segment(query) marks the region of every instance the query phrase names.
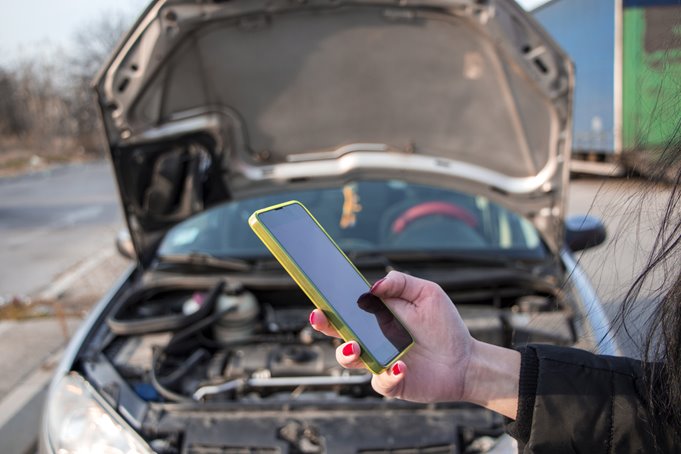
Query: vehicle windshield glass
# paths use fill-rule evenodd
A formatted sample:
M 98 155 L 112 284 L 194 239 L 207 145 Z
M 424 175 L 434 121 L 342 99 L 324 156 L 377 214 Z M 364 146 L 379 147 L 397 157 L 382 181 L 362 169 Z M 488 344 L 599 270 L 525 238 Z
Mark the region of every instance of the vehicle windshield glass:
M 342 249 L 348 253 L 404 251 L 424 252 L 429 251 L 476 254 L 535 259 L 544 259 L 548 253 L 537 232 L 530 222 L 483 197 L 441 188 L 390 180 L 386 181 L 357 181 L 338 187 L 297 191 L 282 191 L 276 194 L 229 202 L 213 208 L 182 222 L 169 231 L 159 249 L 159 256 L 204 253 L 219 257 L 257 258 L 272 256 L 248 226 L 248 217 L 258 209 L 291 200 L 297 200 L 304 204 Z

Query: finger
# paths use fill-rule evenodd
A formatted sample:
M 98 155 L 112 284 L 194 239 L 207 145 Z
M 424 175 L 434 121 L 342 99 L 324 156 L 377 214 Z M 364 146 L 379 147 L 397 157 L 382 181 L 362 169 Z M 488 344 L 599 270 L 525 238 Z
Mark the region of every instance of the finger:
M 407 368 L 404 362 L 398 360 L 391 368 L 378 375 L 374 375 L 372 378 L 372 386 L 376 392 L 387 397 L 400 398 L 402 395 L 404 379 L 407 372 Z
M 432 291 L 439 287 L 436 283 L 421 279 L 396 271 L 392 271 L 384 278 L 376 282 L 371 289 L 371 293 L 383 299 L 398 298 L 413 303 L 418 301 L 425 291 Z
M 353 341 L 350 341 L 339 346 L 336 350 L 336 359 L 341 366 L 348 369 L 358 369 L 365 368 L 365 366 L 359 358 L 360 357 L 361 349 L 357 342 Z
M 329 322 L 327 318 L 321 310 L 315 309 L 310 313 L 309 320 L 310 324 L 315 330 L 319 331 L 328 336 L 333 337 L 339 338 L 341 337 L 337 331 Z

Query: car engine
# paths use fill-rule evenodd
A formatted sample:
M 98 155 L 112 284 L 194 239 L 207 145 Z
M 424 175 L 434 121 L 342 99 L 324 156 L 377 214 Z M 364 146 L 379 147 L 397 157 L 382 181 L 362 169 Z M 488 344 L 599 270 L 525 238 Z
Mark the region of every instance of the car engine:
M 170 278 L 147 282 L 122 294 L 108 315 L 101 336 L 101 346 L 83 357 L 84 373 L 150 443 L 156 452 L 226 453 L 277 452 L 490 452 L 500 444 L 513 442 L 503 434 L 503 418 L 481 408 L 463 403 L 421 405 L 383 398 L 371 389 L 371 374 L 363 370 L 345 370 L 335 362 L 335 348 L 341 343 L 314 331 L 307 322 L 312 305 L 293 282 L 263 279 L 259 285 L 208 278 L 199 283 Z M 575 338 L 568 308 L 559 300 L 561 295 L 530 286 L 499 285 L 482 293 L 477 282 L 469 290 L 457 285 L 449 291 L 474 338 L 501 345 L 517 345 L 531 341 L 571 344 Z

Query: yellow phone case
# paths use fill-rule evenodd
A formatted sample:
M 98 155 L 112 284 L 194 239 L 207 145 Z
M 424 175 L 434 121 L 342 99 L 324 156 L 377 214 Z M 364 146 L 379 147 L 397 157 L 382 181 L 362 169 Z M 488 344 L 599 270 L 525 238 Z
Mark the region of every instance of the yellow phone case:
M 362 350 L 360 358 L 372 373 L 379 374 L 388 368 L 404 355 L 413 345 L 413 341 L 387 365 L 381 365 L 368 351 L 352 330 L 341 318 L 303 271 L 287 253 L 278 241 L 271 233 L 258 219 L 259 214 L 272 210 L 281 208 L 289 205 L 296 204 L 303 208 L 310 217 L 330 240 L 337 249 L 369 286 L 369 283 L 321 225 L 303 204 L 294 200 L 257 210 L 249 218 L 249 225 L 258 237 L 310 299 L 316 307 L 323 311 L 331 323 L 345 341 L 354 340 L 359 343 Z

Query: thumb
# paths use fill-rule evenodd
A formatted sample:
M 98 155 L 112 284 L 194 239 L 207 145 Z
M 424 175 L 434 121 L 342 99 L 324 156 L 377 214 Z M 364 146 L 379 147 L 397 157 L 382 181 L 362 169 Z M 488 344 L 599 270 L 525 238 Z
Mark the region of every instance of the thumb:
M 397 298 L 413 303 L 417 301 L 425 288 L 432 284 L 430 282 L 396 271 L 391 271 L 386 277 L 376 282 L 371 289 L 371 293 L 380 298 Z

